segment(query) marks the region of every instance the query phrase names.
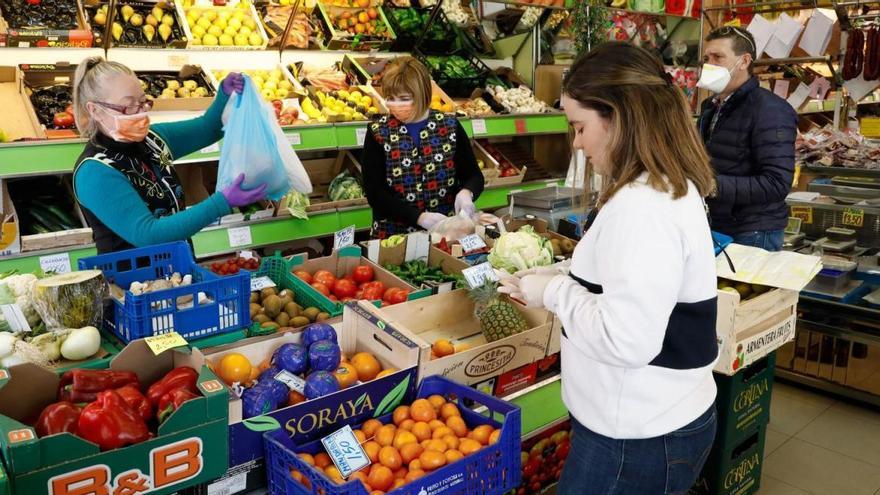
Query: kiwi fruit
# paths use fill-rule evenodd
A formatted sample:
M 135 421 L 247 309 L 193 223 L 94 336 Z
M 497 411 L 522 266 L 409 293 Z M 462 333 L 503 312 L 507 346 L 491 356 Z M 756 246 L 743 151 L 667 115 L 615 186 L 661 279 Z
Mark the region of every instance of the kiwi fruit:
M 288 314 L 284 312 L 281 312 L 276 316 L 275 321 L 281 327 L 287 326 L 289 324 L 290 318 Z
M 301 311 L 300 315 L 307 318 L 310 322 L 314 322 L 320 312 L 319 308 L 314 307 L 310 307 Z
M 565 239 L 561 241 L 561 248 L 564 254 L 568 254 L 573 252 L 575 248 L 575 245 L 573 241 L 569 239 Z
M 295 328 L 305 326 L 312 322 L 306 317 L 302 316 L 297 316 L 290 320 L 289 324 Z
M 284 306 L 280 297 L 274 294 L 270 295 L 263 300 L 263 307 L 266 313 L 269 317 L 273 319 L 278 316 Z
M 250 303 L 260 303 L 261 299 L 260 294 L 257 292 L 252 292 L 250 295 Z
M 255 303 L 251 303 L 250 306 L 250 315 L 252 320 L 257 314 L 258 316 L 260 309 L 263 309 L 260 305 Z
M 270 296 L 275 295 L 277 295 L 277 289 L 273 287 L 268 287 L 270 288 L 265 288 L 261 290 L 260 294 L 261 296 L 264 300 Z
M 265 322 L 261 324 L 261 328 L 272 328 L 276 329 L 280 328 L 278 324 L 274 322 L 270 321 L 269 322 Z
M 299 307 L 295 302 L 290 302 L 284 305 L 284 312 L 291 318 L 298 316 L 300 311 Z
M 269 317 L 267 315 L 263 314 L 257 314 L 257 315 L 253 317 L 253 322 L 254 321 L 261 324 L 266 323 L 271 321 Z
M 320 312 L 316 317 L 316 321 L 320 322 L 329 319 L 330 317 L 329 313 L 325 312 Z
M 552 247 L 554 257 L 555 256 L 559 256 L 563 254 L 560 241 L 554 238 L 549 240 Z

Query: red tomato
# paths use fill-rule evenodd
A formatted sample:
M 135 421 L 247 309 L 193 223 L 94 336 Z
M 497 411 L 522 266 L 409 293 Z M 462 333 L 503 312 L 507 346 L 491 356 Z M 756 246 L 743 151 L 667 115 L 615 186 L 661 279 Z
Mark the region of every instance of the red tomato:
M 347 274 L 341 279 L 350 281 L 356 284 L 352 275 L 353 274 Z
M 358 291 L 353 281 L 345 279 L 340 279 L 335 282 L 332 292 L 336 297 L 341 299 L 350 298 Z
M 326 270 L 320 270 L 314 273 L 313 278 L 315 282 L 319 282 L 329 287 L 333 287 L 336 281 L 336 277 L 330 272 Z
M 359 265 L 353 270 L 352 274 L 354 281 L 360 283 L 369 282 L 373 280 L 374 276 L 373 268 L 368 265 Z
M 381 300 L 385 289 L 381 286 L 370 283 L 365 286 L 363 290 L 362 298 L 368 300 Z
M 408 297 L 408 290 L 403 289 L 399 289 L 393 293 L 386 299 L 391 304 L 396 304 L 401 303 L 406 301 Z
M 325 285 L 319 282 L 315 282 L 309 285 L 325 296 L 330 296 L 330 292 L 329 288 Z
M 396 287 L 393 287 L 389 288 L 384 291 L 382 299 L 390 302 L 393 295 L 401 289 Z
M 235 274 L 239 272 L 239 266 L 235 264 L 229 264 L 228 266 L 227 264 L 227 269 L 228 273 L 233 274 Z
M 362 289 L 359 289 L 356 293 L 354 297 L 354 298 L 358 300 L 363 299 L 363 295 L 364 293 Z
M 301 271 L 295 271 L 294 274 L 296 276 L 308 284 L 311 284 L 313 281 L 312 275 L 306 271 L 305 271 L 299 270 Z
M 356 298 L 349 297 L 345 297 L 341 299 L 341 302 L 346 303 L 350 301 L 354 301 L 355 299 Z
M 331 301 L 335 303 L 335 302 L 339 302 L 337 297 L 335 295 L 331 294 L 328 297 Z

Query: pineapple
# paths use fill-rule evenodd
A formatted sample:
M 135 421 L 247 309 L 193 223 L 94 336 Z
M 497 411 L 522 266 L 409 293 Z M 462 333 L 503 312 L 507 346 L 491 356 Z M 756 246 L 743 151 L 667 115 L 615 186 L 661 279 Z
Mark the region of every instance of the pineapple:
M 482 332 L 487 341 L 491 342 L 517 334 L 528 329 L 528 325 L 524 317 L 514 305 L 503 299 L 497 291 L 498 282 L 488 280 L 481 286 L 470 290 L 469 295 L 475 303 L 475 315 L 479 320 Z

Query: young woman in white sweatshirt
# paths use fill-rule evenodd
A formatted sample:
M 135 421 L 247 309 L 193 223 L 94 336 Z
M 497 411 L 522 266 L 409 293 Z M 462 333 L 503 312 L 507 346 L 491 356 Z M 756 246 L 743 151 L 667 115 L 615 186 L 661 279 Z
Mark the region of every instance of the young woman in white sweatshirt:
M 503 290 L 533 306 L 544 306 L 562 320 L 562 397 L 572 416 L 574 438 L 557 493 L 566 494 L 622 494 L 645 495 L 686 493 L 697 477 L 709 453 L 716 429 L 715 386 L 711 372 L 717 357 L 715 255 L 703 200 L 715 186 L 713 173 L 681 90 L 673 86 L 660 61 L 646 50 L 623 43 L 606 43 L 575 61 L 564 82 L 562 103 L 575 134 L 572 147 L 584 151 L 594 171 L 604 177 L 609 186 L 601 193 L 598 212 L 572 256 L 571 264 L 526 272 L 503 278 Z

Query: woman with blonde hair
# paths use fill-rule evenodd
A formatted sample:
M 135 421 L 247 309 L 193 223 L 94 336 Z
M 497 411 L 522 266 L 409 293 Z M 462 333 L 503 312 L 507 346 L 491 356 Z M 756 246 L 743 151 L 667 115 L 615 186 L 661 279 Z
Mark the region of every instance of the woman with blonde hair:
M 573 147 L 584 152 L 595 172 L 602 175 L 608 185 L 601 193 L 598 213 L 574 252 L 570 265 L 550 267 L 503 277 L 501 290 L 533 306 L 543 306 L 560 317 L 564 330 L 561 338 L 563 399 L 573 419 L 573 440 L 557 492 L 564 494 L 685 494 L 694 482 L 708 456 L 716 432 L 715 386 L 711 371 L 717 358 L 715 257 L 704 200 L 714 187 L 713 173 L 681 90 L 673 85 L 660 61 L 646 50 L 623 43 L 605 43 L 576 61 L 564 81 L 562 102 L 574 134 Z
M 454 116 L 430 109 L 432 90 L 430 74 L 424 65 L 412 57 L 407 56 L 393 59 L 382 78 L 382 90 L 391 115 L 383 115 L 369 125 L 365 140 L 362 162 L 366 196 L 373 211 L 372 237 L 385 238 L 394 234 L 412 232 L 420 228 L 428 230 L 447 217 L 463 211 L 469 215 L 475 214 L 474 202 L 483 190 L 484 178 L 477 165 L 470 142 L 463 128 Z

